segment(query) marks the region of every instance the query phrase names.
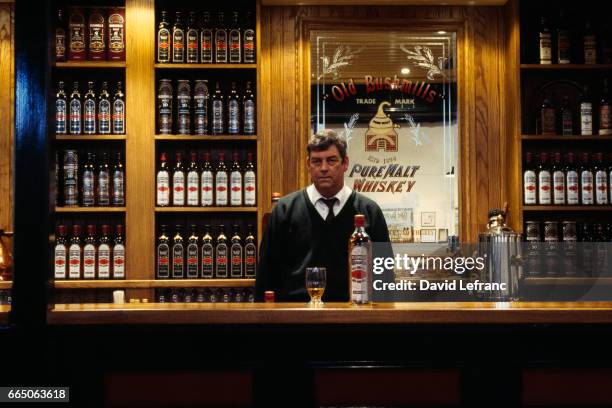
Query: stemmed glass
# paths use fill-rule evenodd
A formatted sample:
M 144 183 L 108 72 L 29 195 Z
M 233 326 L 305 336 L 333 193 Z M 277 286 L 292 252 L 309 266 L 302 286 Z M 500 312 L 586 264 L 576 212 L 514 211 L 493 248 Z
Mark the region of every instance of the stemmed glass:
M 309 306 L 317 306 L 323 304 L 321 300 L 326 286 L 326 267 L 310 267 L 306 268 L 305 277 L 305 282 L 306 288 L 310 297 Z

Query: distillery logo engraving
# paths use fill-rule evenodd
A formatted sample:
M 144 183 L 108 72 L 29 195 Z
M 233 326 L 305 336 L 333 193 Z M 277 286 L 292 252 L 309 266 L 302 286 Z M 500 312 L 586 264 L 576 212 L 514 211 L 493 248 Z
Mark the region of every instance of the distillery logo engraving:
M 375 152 L 381 150 L 388 152 L 398 152 L 398 134 L 396 130 L 400 126 L 393 123 L 389 115 L 384 112 L 384 107 L 388 107 L 392 106 L 389 102 L 385 101 L 379 105 L 376 115 L 370 121 L 365 140 L 365 151 Z

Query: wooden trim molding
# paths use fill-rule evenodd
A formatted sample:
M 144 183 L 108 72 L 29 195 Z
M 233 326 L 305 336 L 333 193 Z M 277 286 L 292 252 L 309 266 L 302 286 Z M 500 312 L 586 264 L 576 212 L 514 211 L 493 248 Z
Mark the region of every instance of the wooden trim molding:
M 11 230 L 13 223 L 12 219 L 13 215 L 12 210 L 13 191 L 12 187 L 13 179 L 12 169 L 13 165 L 14 93 L 14 8 L 12 4 L 4 3 L 0 5 L 0 125 L 0 154 L 2 158 L 0 162 L 0 229 Z

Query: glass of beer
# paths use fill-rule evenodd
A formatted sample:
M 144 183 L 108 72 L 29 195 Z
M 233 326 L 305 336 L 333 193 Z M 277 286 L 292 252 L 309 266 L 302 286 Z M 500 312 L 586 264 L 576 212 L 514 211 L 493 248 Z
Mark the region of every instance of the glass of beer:
M 311 299 L 309 303 L 310 306 L 317 306 L 323 303 L 321 300 L 326 286 L 326 267 L 310 267 L 306 269 L 305 276 L 305 280 L 306 288 Z

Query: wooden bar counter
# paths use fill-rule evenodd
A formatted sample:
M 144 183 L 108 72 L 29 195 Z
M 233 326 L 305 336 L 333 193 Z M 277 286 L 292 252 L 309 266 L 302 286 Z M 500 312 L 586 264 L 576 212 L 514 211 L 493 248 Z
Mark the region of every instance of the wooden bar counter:
M 157 303 L 116 305 L 112 304 L 57 304 L 48 314 L 48 324 L 108 325 L 115 324 L 240 324 L 286 325 L 291 324 L 307 325 L 314 324 L 334 325 L 359 324 L 389 324 L 393 325 L 410 324 L 535 324 L 539 323 L 572 324 L 597 324 L 612 323 L 612 302 L 513 302 L 505 303 L 483 302 L 420 302 L 416 303 L 381 303 L 365 306 L 353 306 L 347 303 L 328 303 L 317 308 L 312 308 L 303 303 L 278 303 L 270 304 L 260 303 L 226 304 L 195 303 L 185 304 Z

